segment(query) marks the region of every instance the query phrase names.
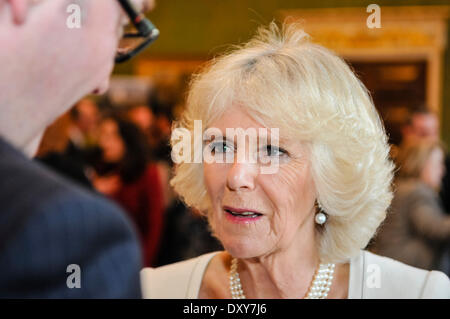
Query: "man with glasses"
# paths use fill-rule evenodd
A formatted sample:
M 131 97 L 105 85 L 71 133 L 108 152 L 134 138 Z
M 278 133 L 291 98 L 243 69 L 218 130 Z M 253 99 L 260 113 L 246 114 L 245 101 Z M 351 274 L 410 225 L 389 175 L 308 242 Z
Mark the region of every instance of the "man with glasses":
M 151 7 L 151 0 L 0 0 L 0 119 L 0 297 L 27 298 L 136 298 L 140 297 L 139 274 L 141 265 L 140 252 L 134 231 L 120 209 L 102 197 L 88 192 L 33 162 L 29 158 L 35 153 L 45 128 L 86 94 L 105 92 L 114 64 L 128 60 L 143 50 L 158 37 L 159 31 L 140 13 L 142 8 Z M 69 15 L 66 10 L 71 3 L 81 7 L 81 28 L 69 28 L 66 22 Z

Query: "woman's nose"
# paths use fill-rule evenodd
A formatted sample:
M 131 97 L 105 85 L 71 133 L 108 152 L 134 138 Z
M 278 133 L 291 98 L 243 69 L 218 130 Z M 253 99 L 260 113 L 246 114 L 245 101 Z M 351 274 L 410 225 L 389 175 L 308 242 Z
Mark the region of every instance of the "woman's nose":
M 242 163 L 235 161 L 229 171 L 227 175 L 227 186 L 230 190 L 237 191 L 239 190 L 244 191 L 249 191 L 255 189 L 255 179 L 257 175 L 258 170 L 256 164 L 246 162 Z

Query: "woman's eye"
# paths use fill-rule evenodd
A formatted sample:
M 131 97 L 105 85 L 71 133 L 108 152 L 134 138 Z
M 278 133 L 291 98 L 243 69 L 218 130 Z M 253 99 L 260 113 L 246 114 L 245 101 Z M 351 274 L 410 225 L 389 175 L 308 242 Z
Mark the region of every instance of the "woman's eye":
M 226 142 L 216 142 L 210 144 L 211 151 L 214 153 L 224 153 L 228 152 L 232 150 L 231 147 L 228 146 Z
M 286 151 L 278 147 L 272 145 L 268 145 L 263 148 L 264 155 L 269 156 L 276 156 L 278 157 L 283 155 L 286 154 Z

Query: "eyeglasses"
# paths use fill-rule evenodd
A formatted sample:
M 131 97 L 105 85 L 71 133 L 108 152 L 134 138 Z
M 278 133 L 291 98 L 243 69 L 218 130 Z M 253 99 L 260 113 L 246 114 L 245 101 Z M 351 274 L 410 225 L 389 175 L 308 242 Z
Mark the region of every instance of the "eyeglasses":
M 122 63 L 127 61 L 149 46 L 154 41 L 158 38 L 160 31 L 141 13 L 137 12 L 130 2 L 129 0 L 118 0 L 123 10 L 124 10 L 131 22 L 131 25 L 125 29 L 125 33 L 120 41 L 115 59 L 115 63 Z

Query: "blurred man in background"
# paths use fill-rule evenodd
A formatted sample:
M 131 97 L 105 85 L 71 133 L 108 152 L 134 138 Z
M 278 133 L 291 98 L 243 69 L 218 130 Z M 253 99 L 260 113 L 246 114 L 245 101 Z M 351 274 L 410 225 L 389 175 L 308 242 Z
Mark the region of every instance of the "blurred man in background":
M 23 153 L 31 156 L 35 153 L 45 128 L 86 94 L 105 92 L 114 63 L 119 42 L 126 19 L 124 1 L 102 0 L 91 1 L 87 0 L 0 0 L 0 35 L 2 70 L 0 74 L 0 219 L 0 297 L 115 298 L 140 298 L 139 273 L 141 265 L 139 248 L 135 233 L 119 208 L 110 202 L 78 187 L 27 158 Z M 67 7 L 73 3 L 81 7 L 81 28 L 72 28 L 67 27 Z M 130 0 L 138 10 L 144 6 L 144 0 Z
M 438 141 L 440 129 L 439 124 L 439 119 L 437 115 L 426 107 L 422 106 L 412 111 L 409 116 L 405 124 L 402 128 L 402 146 L 417 140 L 424 139 L 428 140 L 432 143 Z M 448 153 L 444 155 L 444 173 L 438 190 L 439 192 L 439 204 L 442 208 L 442 212 L 447 215 L 450 214 L 450 158 Z M 450 243 L 446 242 L 441 259 L 438 263 L 437 267 L 448 275 L 450 274 Z
M 413 110 L 402 129 L 402 144 L 408 143 L 411 140 L 423 139 L 424 138 L 433 141 L 439 140 L 439 119 L 437 115 L 424 107 L 423 107 Z M 445 156 L 445 164 L 446 172 L 442 180 L 440 192 L 440 196 L 444 210 L 448 213 L 450 213 L 450 158 L 447 153 Z

